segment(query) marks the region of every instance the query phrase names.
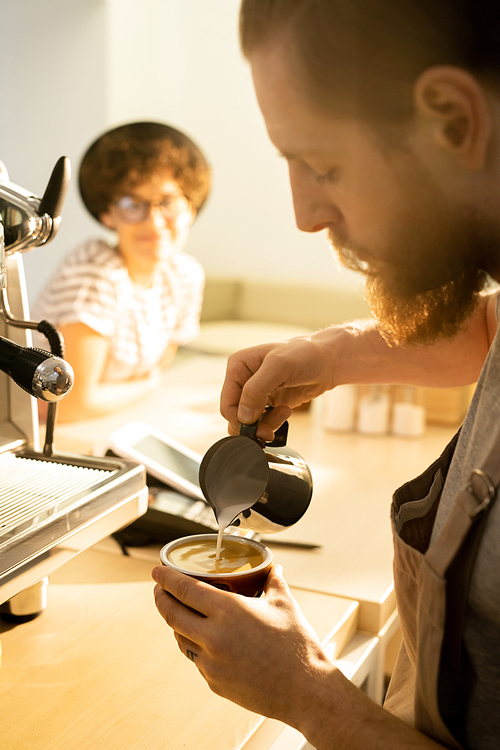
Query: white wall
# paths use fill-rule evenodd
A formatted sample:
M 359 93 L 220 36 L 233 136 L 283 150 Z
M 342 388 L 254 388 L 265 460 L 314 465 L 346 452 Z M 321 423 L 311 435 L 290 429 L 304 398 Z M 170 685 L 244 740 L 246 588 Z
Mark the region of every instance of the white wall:
M 351 273 L 337 268 L 323 235 L 306 235 L 295 228 L 286 165 L 269 142 L 253 92 L 249 68 L 239 52 L 237 33 L 238 0 L 11 0 L 2 0 L 2 31 L 0 61 L 3 82 L 7 68 L 9 96 L 2 95 L 3 109 L 0 124 L 0 158 L 6 163 L 12 180 L 41 193 L 53 163 L 63 152 L 71 157 L 75 173 L 82 153 L 97 134 L 107 127 L 136 119 L 159 119 L 185 130 L 203 147 L 214 169 L 214 188 L 209 202 L 192 230 L 188 250 L 200 259 L 209 275 L 261 277 L 312 282 L 322 285 L 338 284 L 360 289 L 360 281 Z M 37 249 L 26 256 L 29 287 L 33 296 L 62 254 L 91 233 L 100 233 L 99 226 L 84 214 L 74 182 L 63 213 L 63 223 L 59 236 L 47 249 Z
M 6 165 L 11 180 L 39 195 L 43 193 L 53 167 L 61 155 L 69 156 L 75 168 L 83 145 L 88 142 L 89 136 L 104 127 L 107 90 L 105 57 L 106 43 L 106 5 L 100 0 L 1 0 L 0 53 L 0 158 Z M 37 248 L 24 256 L 31 299 L 35 294 L 59 258 L 79 239 L 94 229 L 95 222 L 84 213 L 72 179 L 59 234 L 53 242 L 46 247 Z

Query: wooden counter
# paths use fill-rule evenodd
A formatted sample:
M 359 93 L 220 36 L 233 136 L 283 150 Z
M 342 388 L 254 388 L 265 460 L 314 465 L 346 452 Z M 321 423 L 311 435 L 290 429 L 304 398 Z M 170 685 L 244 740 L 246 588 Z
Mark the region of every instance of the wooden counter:
M 2 666 L 0 670 L 0 747 L 4 750 L 154 750 L 241 750 L 259 730 L 259 747 L 269 747 L 285 726 L 267 719 L 264 727 L 262 717 L 245 710 L 212 693 L 194 665 L 180 652 L 173 636 L 154 606 L 151 570 L 157 561 L 139 557 L 125 557 L 119 548 L 109 551 L 104 543 L 104 550 L 93 548 L 73 559 L 50 577 L 47 609 L 35 620 L 12 627 L 0 621 L 0 638 L 3 648 Z M 348 618 L 353 622 L 353 602 L 335 597 L 298 591 L 297 598 L 322 640 L 328 640 L 333 624 Z
M 196 669 L 179 651 L 172 634 L 154 608 L 150 572 L 157 559 L 157 549 L 134 550 L 130 559 L 118 553 L 110 539 L 74 559 L 50 577 L 48 609 L 35 621 L 11 628 L 4 624 L 0 629 L 4 657 L 0 671 L 0 733 L 2 750 L 86 750 L 90 748 L 140 750 L 270 750 L 284 725 L 259 717 L 212 694 Z M 274 547 L 274 552 L 305 614 L 324 642 L 331 640 L 326 652 L 357 685 L 376 675 L 375 697 L 380 696 L 382 648 L 397 625 L 392 580 L 392 548 L 389 519 L 390 498 L 394 489 L 424 469 L 436 457 L 451 437 L 452 429 L 428 428 L 424 439 L 407 439 L 324 432 L 319 399 L 309 411 L 298 411 L 291 417 L 288 442 L 310 464 L 314 482 L 313 500 L 307 513 L 293 528 L 280 534 L 280 539 L 310 541 L 322 545 L 316 551 Z M 219 413 L 219 396 L 225 369 L 225 357 L 181 353 L 164 375 L 162 388 L 147 400 L 119 414 L 104 418 L 59 425 L 56 431 L 56 450 L 103 454 L 109 433 L 131 420 L 147 422 L 202 454 L 216 441 L 227 434 L 226 424 Z M 287 750 L 301 746 L 286 744 Z

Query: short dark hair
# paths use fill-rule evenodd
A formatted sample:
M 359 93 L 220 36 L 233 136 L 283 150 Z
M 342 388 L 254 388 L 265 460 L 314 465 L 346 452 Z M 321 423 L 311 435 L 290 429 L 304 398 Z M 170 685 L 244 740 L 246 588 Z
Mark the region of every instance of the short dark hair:
M 454 65 L 465 69 L 479 77 L 498 83 L 500 68 L 500 0 L 242 0 L 240 12 L 240 39 L 243 53 L 248 57 L 256 49 L 282 34 L 293 70 L 315 103 L 323 110 L 331 113 L 354 107 L 361 117 L 405 121 L 413 112 L 413 83 L 426 68 L 436 65 Z
M 160 170 L 169 170 L 197 213 L 206 201 L 210 190 L 211 170 L 200 148 L 185 134 L 169 125 L 157 122 L 133 122 L 109 130 L 94 141 L 83 156 L 79 171 L 79 188 L 82 199 L 89 212 L 99 221 L 102 214 L 107 212 L 112 202 L 126 194 Z

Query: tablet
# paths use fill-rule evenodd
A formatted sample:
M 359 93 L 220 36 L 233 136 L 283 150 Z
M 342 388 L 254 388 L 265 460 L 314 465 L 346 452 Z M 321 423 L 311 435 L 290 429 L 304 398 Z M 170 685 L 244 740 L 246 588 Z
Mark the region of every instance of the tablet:
M 143 464 L 149 474 L 177 490 L 194 498 L 204 500 L 203 494 L 200 488 L 198 476 L 202 456 L 167 435 L 147 424 L 138 422 L 131 422 L 109 435 L 108 444 L 112 451 L 118 455 Z

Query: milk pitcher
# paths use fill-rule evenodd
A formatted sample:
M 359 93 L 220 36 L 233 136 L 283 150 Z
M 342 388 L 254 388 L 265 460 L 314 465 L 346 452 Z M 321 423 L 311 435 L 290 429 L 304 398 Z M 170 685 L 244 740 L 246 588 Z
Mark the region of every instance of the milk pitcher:
M 242 425 L 239 435 L 226 437 L 215 443 L 207 452 L 201 462 L 199 474 L 200 486 L 207 501 L 212 507 L 220 525 L 239 525 L 259 533 L 274 533 L 289 527 L 298 521 L 308 508 L 312 495 L 312 477 L 308 465 L 300 455 L 286 445 L 289 424 L 285 421 L 275 434 L 275 439 L 267 444 L 256 437 L 258 421 L 251 425 Z

